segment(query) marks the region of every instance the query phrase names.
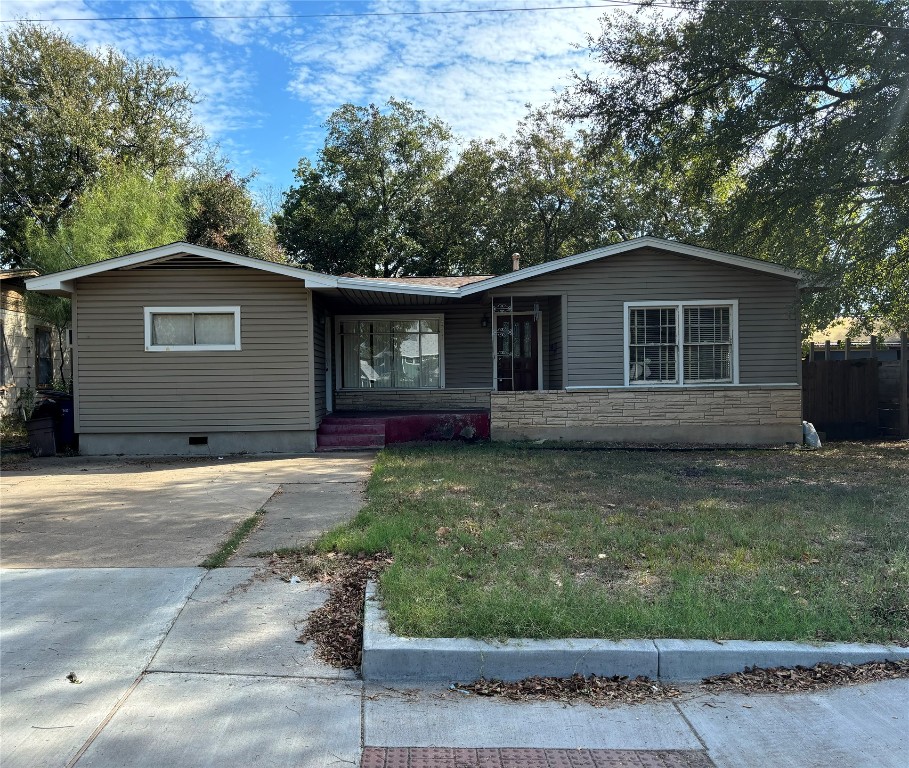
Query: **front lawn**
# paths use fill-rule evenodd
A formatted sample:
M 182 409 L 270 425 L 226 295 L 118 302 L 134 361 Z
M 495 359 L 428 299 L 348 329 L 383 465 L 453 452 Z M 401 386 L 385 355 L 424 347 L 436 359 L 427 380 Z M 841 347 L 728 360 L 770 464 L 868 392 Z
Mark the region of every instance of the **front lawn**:
M 909 643 L 909 444 L 835 444 L 822 450 L 654 452 L 606 450 L 555 450 L 532 446 L 492 444 L 390 448 L 381 452 L 368 487 L 368 504 L 351 523 L 327 534 L 317 544 L 322 551 L 391 552 L 395 562 L 381 576 L 381 592 L 393 631 L 412 636 L 536 637 L 809 639 Z

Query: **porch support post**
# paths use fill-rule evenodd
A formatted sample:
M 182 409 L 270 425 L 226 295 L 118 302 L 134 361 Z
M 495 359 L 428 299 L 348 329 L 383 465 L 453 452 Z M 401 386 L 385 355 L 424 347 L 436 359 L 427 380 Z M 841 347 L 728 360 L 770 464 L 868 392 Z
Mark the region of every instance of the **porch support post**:
M 562 389 L 567 389 L 569 382 L 569 372 L 568 341 L 569 337 L 568 328 L 568 294 L 561 294 L 561 306 L 562 322 L 561 326 L 562 334 Z

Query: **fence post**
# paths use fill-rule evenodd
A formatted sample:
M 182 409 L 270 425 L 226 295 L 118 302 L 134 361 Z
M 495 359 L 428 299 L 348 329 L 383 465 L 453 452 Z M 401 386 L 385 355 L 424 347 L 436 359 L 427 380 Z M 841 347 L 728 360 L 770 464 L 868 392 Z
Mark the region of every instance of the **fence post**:
M 877 360 L 877 337 L 874 335 L 870 335 L 870 356 L 872 360 Z
M 900 436 L 903 438 L 909 438 L 909 390 L 909 356 L 907 353 L 907 332 L 903 331 L 900 335 L 900 374 L 899 378 L 900 386 L 899 402 L 900 414 Z
M 851 339 L 847 337 L 845 340 L 844 355 L 844 360 L 850 360 L 851 343 Z
M 828 340 L 825 340 L 824 347 L 824 360 L 829 362 L 830 358 L 830 352 L 831 346 L 829 338 Z

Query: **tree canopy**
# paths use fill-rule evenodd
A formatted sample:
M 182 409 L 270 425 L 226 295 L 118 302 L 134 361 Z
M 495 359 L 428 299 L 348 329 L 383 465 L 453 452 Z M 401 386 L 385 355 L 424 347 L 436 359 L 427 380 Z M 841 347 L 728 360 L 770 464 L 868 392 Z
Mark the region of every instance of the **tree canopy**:
M 186 217 L 186 231 L 183 239 L 191 243 L 272 261 L 284 261 L 284 256 L 275 240 L 273 228 L 267 223 L 264 211 L 254 200 L 248 187 L 255 174 L 243 176 L 231 171 L 225 159 L 210 152 L 183 181 L 181 197 Z
M 667 179 L 654 178 L 646 185 L 635 182 L 629 156 L 618 146 L 607 156 L 591 157 L 583 133 L 576 133 L 550 108 L 530 109 L 511 138 L 470 142 L 461 149 L 444 124 L 404 102 L 392 100 L 385 107 L 344 105 L 327 121 L 328 134 L 316 164 L 303 157 L 296 171 L 297 184 L 288 191 L 275 218 L 278 240 L 293 261 L 332 273 L 354 272 L 369 276 L 500 273 L 511 269 L 511 254 L 520 253 L 523 265 L 535 264 L 648 232 L 669 212 L 685 210 L 669 192 Z M 659 232 L 669 234 L 672 226 L 663 226 Z
M 304 158 L 295 172 L 298 184 L 287 191 L 282 209 L 275 218 L 279 241 L 292 259 L 329 272 L 353 271 L 365 275 L 393 276 L 417 271 L 424 255 L 419 235 L 427 220 L 431 191 L 445 169 L 449 154 L 450 131 L 443 123 L 406 102 L 390 99 L 384 112 L 375 105 L 362 107 L 347 103 L 336 109 L 326 122 L 327 135 L 316 165 Z
M 0 38 L 0 231 L 0 248 L 7 263 L 18 266 L 26 262 L 26 230 L 30 221 L 52 231 L 81 194 L 100 173 L 105 164 L 118 163 L 141 168 L 152 175 L 160 171 L 177 172 L 200 146 L 204 135 L 191 116 L 195 97 L 174 71 L 155 62 L 130 59 L 112 49 L 96 53 L 73 43 L 64 34 L 22 21 Z
M 909 326 L 909 30 L 909 7 L 901 0 L 855 0 L 742 3 L 729 0 L 673 0 L 678 13 L 669 16 L 614 14 L 604 18 L 602 33 L 591 41 L 593 53 L 611 74 L 603 77 L 578 76 L 566 100 L 566 115 L 587 121 L 595 147 L 610 148 L 618 142 L 632 154 L 638 179 L 654 173 L 671 175 L 687 195 L 702 199 L 707 216 L 703 228 L 695 227 L 689 238 L 704 244 L 815 271 L 832 287 L 809 302 L 809 319 L 821 323 L 837 313 Z
M 95 181 L 63 215 L 55 228 L 51 229 L 29 221 L 25 238 L 30 264 L 46 274 L 186 239 L 186 215 L 183 200 L 183 186 L 168 171 L 160 171 L 151 177 L 139 169 L 120 166 L 107 166 Z

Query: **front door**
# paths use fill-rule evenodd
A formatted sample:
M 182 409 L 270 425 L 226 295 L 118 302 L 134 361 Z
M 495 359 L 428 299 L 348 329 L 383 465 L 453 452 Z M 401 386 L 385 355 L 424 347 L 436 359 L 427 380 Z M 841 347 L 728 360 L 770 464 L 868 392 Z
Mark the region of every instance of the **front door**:
M 498 391 L 518 391 L 535 390 L 539 389 L 537 323 L 535 313 L 524 315 L 497 315 L 496 320 L 496 343 L 497 387 Z

